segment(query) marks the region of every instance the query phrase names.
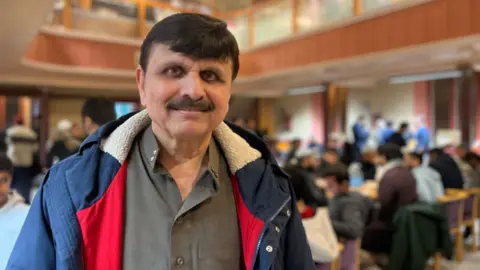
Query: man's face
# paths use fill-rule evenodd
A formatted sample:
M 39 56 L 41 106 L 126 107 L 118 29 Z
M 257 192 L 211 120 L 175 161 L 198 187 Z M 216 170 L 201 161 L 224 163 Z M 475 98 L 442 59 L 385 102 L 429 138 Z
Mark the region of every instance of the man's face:
M 137 81 L 142 105 L 146 107 L 152 122 L 154 130 L 159 129 L 164 131 L 173 137 L 186 139 L 210 133 L 224 120 L 229 108 L 229 100 L 231 95 L 232 61 L 200 60 L 194 60 L 181 54 L 173 52 L 165 45 L 157 44 L 152 46 L 149 57 L 147 71 L 137 68 Z
M 386 164 L 387 162 L 387 160 L 385 156 L 377 154 L 375 158 L 375 162 L 373 162 L 377 165 L 380 165 L 381 166 Z
M 411 169 L 411 168 L 415 168 L 415 167 L 419 166 L 417 159 L 408 154 L 404 155 L 404 160 L 405 166 L 406 166 Z
M 326 190 L 334 195 L 338 194 L 340 191 L 340 186 L 336 180 L 337 179 L 333 176 L 327 176 L 326 178 L 325 176 Z
M 11 177 L 10 173 L 4 171 L 0 171 L 0 205 L 2 205 L 7 199 L 10 187 L 11 181 Z
M 337 164 L 338 160 L 338 155 L 336 153 L 330 152 L 325 152 L 323 156 L 323 160 L 330 164 L 331 165 Z
M 465 156 L 467 152 L 467 150 L 463 147 L 457 147 L 455 150 L 456 154 L 458 157 L 463 159 Z

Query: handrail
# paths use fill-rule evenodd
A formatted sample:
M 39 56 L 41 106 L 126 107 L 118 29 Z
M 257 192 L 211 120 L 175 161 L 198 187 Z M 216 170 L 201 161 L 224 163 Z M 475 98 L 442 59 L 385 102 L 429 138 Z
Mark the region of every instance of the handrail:
M 301 0 L 268 0 L 243 9 L 226 12 L 215 10 L 210 5 L 204 5 L 213 11 L 210 15 L 226 20 L 234 20 L 242 17 L 247 19 L 246 23 L 248 28 L 245 36 L 248 40 L 247 45 L 249 49 L 259 44 L 255 40 L 255 33 L 256 27 L 255 14 L 267 8 L 279 3 L 287 1 L 290 3 L 291 15 L 290 21 L 291 29 L 285 29 L 285 35 L 295 34 L 301 31 L 298 21 L 300 14 L 299 8 Z M 146 17 L 147 13 L 146 8 L 158 8 L 178 12 L 190 12 L 199 13 L 198 10 L 194 10 L 176 7 L 175 7 L 168 3 L 150 0 L 120 0 L 124 2 L 135 3 L 137 4 L 137 11 L 138 33 L 141 38 L 147 34 L 148 28 L 148 23 Z M 65 29 L 70 29 L 72 25 L 72 0 L 65 0 L 65 5 L 62 16 Z M 352 17 L 358 16 L 364 13 L 364 5 L 366 0 L 349 0 L 352 8 L 351 13 Z M 91 8 L 91 0 L 81 0 L 81 9 L 87 9 Z M 392 4 L 403 1 L 395 0 L 397 1 L 392 0 Z

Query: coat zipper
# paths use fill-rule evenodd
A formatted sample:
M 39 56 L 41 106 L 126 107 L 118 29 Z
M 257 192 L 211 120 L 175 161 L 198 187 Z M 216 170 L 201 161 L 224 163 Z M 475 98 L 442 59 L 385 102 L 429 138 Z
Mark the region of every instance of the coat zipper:
M 256 259 L 258 255 L 261 243 L 261 240 L 262 242 L 266 229 L 265 231 L 266 226 L 263 227 L 262 232 L 258 240 L 255 253 L 253 259 L 252 266 L 252 270 L 253 270 L 254 267 L 256 262 Z M 272 216 L 269 219 L 268 218 L 266 223 L 269 224 L 280 212 L 285 206 L 286 204 L 290 202 L 291 198 L 290 196 L 287 200 L 285 200 Z

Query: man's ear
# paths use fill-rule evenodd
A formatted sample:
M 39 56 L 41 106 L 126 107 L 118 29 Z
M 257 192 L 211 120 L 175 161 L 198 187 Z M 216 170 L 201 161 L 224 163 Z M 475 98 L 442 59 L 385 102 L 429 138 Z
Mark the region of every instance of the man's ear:
M 137 86 L 139 93 L 141 103 L 145 108 L 146 102 L 145 81 L 145 73 L 140 65 L 138 65 L 136 71 L 136 78 Z

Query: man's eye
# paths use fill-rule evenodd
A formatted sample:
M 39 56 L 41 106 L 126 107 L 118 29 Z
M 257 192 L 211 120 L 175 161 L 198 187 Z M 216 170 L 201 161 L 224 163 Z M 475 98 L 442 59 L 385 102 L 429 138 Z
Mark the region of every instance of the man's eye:
M 178 67 L 173 67 L 167 68 L 164 72 L 165 75 L 172 78 L 178 78 L 182 77 L 185 73 L 184 69 L 180 67 L 176 66 Z
M 207 82 L 211 82 L 220 81 L 220 79 L 218 75 L 215 72 L 211 71 L 202 71 L 200 75 L 203 80 Z

